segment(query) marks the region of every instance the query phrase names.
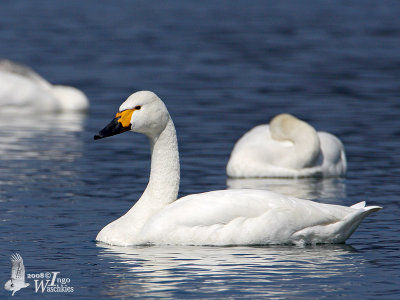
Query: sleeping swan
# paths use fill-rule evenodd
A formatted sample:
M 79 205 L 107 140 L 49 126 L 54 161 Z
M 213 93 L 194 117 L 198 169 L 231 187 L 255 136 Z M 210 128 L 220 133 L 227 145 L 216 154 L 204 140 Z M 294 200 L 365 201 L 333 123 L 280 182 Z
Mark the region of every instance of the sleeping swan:
M 29 68 L 19 64 L 14 63 L 8 60 L 0 60 L 0 112 L 6 111 L 31 113 L 32 112 L 83 112 L 88 110 L 89 102 L 85 94 L 81 91 L 73 87 L 57 85 L 53 85 Z
M 241 137 L 237 142 L 234 147 L 227 165 L 227 175 L 230 177 L 240 178 L 259 177 L 280 177 L 285 178 L 308 177 L 329 177 L 344 176 L 346 172 L 346 160 L 344 148 L 339 139 L 333 135 L 326 132 L 317 132 L 313 127 L 306 123 L 289 114 L 280 114 L 272 119 L 269 125 L 266 124 L 257 126 L 252 129 Z
M 180 178 L 179 155 L 175 127 L 165 105 L 153 92 L 141 91 L 133 94 L 121 105 L 115 118 L 93 138 L 96 140 L 128 131 L 142 133 L 149 138 L 151 153 L 151 168 L 149 182 L 142 196 L 126 214 L 104 227 L 97 235 L 97 240 L 112 245 L 124 246 L 142 244 L 210 245 L 293 244 L 316 243 L 343 243 L 353 232 L 364 218 L 372 212 L 377 211 L 382 207 L 374 206 L 365 207 L 364 201 L 349 207 L 317 203 L 286 196 L 263 190 L 222 190 L 189 195 L 177 200 Z

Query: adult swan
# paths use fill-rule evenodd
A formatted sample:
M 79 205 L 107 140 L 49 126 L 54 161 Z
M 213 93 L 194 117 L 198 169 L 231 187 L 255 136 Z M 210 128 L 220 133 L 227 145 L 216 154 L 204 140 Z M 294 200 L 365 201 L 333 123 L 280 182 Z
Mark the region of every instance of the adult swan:
M 238 140 L 233 149 L 227 165 L 227 176 L 235 178 L 248 178 L 265 177 L 285 178 L 308 177 L 331 177 L 344 176 L 346 172 L 346 158 L 343 145 L 337 137 L 329 133 L 317 131 L 309 124 L 289 114 L 281 114 L 274 117 L 269 124 L 258 125 L 245 134 Z
M 139 244 L 211 245 L 289 244 L 322 243 L 342 243 L 350 236 L 364 218 L 372 212 L 377 211 L 382 207 L 374 206 L 365 207 L 364 202 L 348 207 L 318 203 L 285 196 L 263 190 L 223 190 L 189 195 L 177 200 L 180 178 L 179 155 L 175 127 L 165 105 L 153 92 L 141 91 L 133 94 L 121 105 L 114 119 L 94 137 L 96 140 L 128 131 L 138 132 L 146 135 L 150 141 L 151 155 L 151 169 L 149 182 L 142 196 L 126 214 L 104 227 L 98 234 L 96 239 L 107 244 L 125 246 Z
M 28 67 L 8 60 L 0 60 L 0 112 L 13 113 L 36 113 L 82 112 L 86 112 L 89 107 L 89 102 L 85 94 L 81 91 L 71 86 L 53 85 L 38 74 Z

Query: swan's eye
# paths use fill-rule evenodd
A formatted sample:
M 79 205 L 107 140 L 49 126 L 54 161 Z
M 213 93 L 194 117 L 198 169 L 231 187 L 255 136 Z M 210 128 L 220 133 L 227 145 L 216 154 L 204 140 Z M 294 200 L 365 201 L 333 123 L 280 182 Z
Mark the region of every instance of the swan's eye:
M 139 104 L 137 107 L 136 105 L 134 109 L 136 110 L 140 110 L 141 108 L 141 106 Z

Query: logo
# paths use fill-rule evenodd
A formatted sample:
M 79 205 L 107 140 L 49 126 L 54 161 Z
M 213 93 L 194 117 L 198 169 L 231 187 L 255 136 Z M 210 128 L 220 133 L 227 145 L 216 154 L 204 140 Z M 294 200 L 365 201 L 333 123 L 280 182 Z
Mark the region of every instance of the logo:
M 6 282 L 4 288 L 9 291 L 12 291 L 12 297 L 18 291 L 23 288 L 27 288 L 30 284 L 29 283 L 25 283 L 25 269 L 22 258 L 18 253 L 14 253 L 16 254 L 11 255 L 12 268 L 11 273 L 11 279 Z
M 34 287 L 35 293 L 74 293 L 74 287 L 70 285 L 71 281 L 70 278 L 66 277 L 65 278 L 60 276 L 61 272 L 50 272 L 30 273 L 26 274 L 26 278 L 34 280 Z M 11 255 L 12 269 L 11 274 L 11 279 L 5 283 L 4 288 L 8 291 L 12 291 L 12 297 L 18 291 L 23 288 L 30 286 L 30 284 L 25 282 L 25 269 L 22 258 L 18 253 L 14 253 L 16 254 Z
M 27 278 L 31 278 L 34 279 L 35 292 L 38 293 L 38 292 L 45 293 L 45 292 L 50 293 L 70 293 L 74 292 L 74 287 L 70 286 L 71 281 L 70 278 L 63 278 L 58 275 L 62 272 L 41 272 L 43 273 L 28 274 Z

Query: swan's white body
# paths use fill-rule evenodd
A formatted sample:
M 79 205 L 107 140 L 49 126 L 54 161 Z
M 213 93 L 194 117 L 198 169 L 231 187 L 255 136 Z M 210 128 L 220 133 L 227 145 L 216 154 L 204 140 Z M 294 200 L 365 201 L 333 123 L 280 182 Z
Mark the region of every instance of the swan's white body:
M 124 246 L 139 244 L 211 245 L 230 245 L 304 243 L 343 243 L 357 227 L 363 218 L 380 207 L 365 207 L 365 203 L 360 203 L 351 207 L 323 204 L 281 195 L 272 192 L 260 190 L 223 190 L 191 195 L 176 200 L 180 181 L 179 158 L 175 127 L 164 104 L 154 93 L 143 91 L 131 95 L 121 106 L 116 118 L 94 138 L 101 138 L 129 130 L 145 134 L 149 138 L 152 154 L 150 179 L 147 187 L 142 196 L 126 214 L 103 228 L 97 236 L 97 240 L 108 244 Z M 113 127 L 118 127 L 118 131 L 114 131 Z
M 89 106 L 89 101 L 83 92 L 73 87 L 56 85 L 51 84 L 39 75 L 27 67 L 3 59 L 0 63 L 0 112 L 24 112 L 28 113 L 35 112 L 83 112 L 87 110 Z
M 255 127 L 241 137 L 237 142 L 234 147 L 227 165 L 227 175 L 230 177 L 240 178 L 259 177 L 280 177 L 284 178 L 309 177 L 325 177 L 344 176 L 346 172 L 346 158 L 344 148 L 340 140 L 332 134 L 325 132 L 316 132 L 315 129 L 305 122 L 287 114 L 282 114 L 275 117 L 270 124 L 260 125 Z

